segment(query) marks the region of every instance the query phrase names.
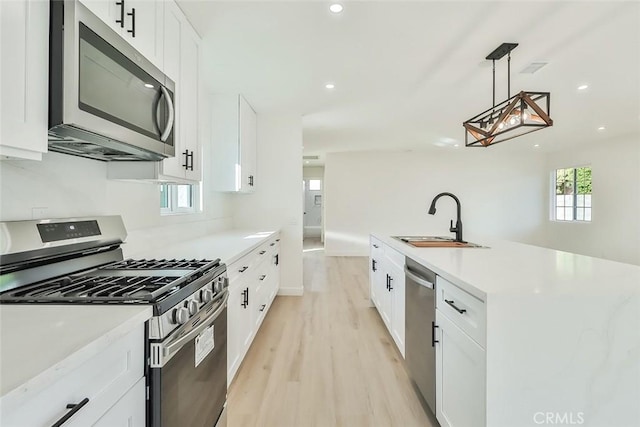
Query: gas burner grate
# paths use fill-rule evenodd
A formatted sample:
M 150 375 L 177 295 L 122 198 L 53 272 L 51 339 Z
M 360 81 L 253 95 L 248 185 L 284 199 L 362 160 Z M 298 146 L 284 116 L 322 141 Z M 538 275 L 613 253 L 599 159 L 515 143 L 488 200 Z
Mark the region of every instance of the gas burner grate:
M 155 292 L 180 279 L 180 277 L 170 276 L 155 277 L 151 276 L 127 276 L 115 277 L 93 276 L 81 276 L 79 277 L 66 277 L 27 287 L 12 293 L 12 297 L 42 300 L 65 300 L 94 299 L 125 300 L 153 300 Z M 169 294 L 178 290 L 180 286 L 175 286 L 175 288 L 163 289 L 163 294 Z
M 189 260 L 184 259 L 182 260 L 173 259 L 169 260 L 165 259 L 158 260 L 154 259 L 149 260 L 145 259 L 138 260 L 128 259 L 101 267 L 101 269 L 106 269 L 110 270 L 121 269 L 142 270 L 149 269 L 191 269 L 196 270 L 207 266 L 216 261 L 206 260 L 199 260 L 195 259 Z

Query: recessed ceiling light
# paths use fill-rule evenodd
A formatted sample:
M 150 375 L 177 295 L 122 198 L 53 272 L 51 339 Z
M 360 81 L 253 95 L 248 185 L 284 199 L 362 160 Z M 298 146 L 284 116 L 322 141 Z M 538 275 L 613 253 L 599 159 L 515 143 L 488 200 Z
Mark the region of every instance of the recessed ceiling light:
M 578 86 L 577 89 L 580 90 L 584 90 L 588 88 L 589 86 L 586 84 L 585 84 Z
M 305 164 L 309 164 L 310 163 L 308 159 L 307 161 L 306 159 Z
M 534 148 L 538 148 L 539 146 L 539 144 L 535 144 L 534 147 Z
M 154 86 L 152 84 L 146 83 L 143 85 L 147 88 L 154 88 Z
M 605 126 L 600 126 L 599 128 L 598 126 L 598 131 L 602 131 L 606 130 Z
M 341 4 L 335 3 L 333 4 L 331 4 L 329 8 L 331 12 L 337 14 L 337 13 L 341 13 L 343 11 L 343 7 Z
M 333 89 L 335 88 L 335 84 L 331 83 L 326 83 L 325 86 L 326 89 Z
M 459 146 L 459 144 L 455 144 L 454 147 L 458 148 Z

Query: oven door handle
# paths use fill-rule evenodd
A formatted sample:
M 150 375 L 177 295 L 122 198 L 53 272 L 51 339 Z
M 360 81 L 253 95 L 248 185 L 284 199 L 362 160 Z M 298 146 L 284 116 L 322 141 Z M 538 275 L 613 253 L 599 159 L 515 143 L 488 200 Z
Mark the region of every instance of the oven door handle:
M 222 302 L 218 308 L 197 327 L 185 335 L 174 341 L 162 347 L 163 358 L 170 358 L 186 344 L 197 336 L 203 331 L 210 326 L 211 322 L 215 320 L 222 312 L 226 308 L 229 295 L 227 291 Z

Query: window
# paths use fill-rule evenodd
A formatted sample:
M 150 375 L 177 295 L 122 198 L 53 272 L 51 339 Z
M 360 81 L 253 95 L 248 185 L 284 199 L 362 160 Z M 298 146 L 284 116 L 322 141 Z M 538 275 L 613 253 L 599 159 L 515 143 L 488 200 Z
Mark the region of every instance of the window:
M 317 191 L 321 190 L 321 185 L 322 181 L 318 179 L 310 179 L 309 182 L 309 190 L 312 191 Z
M 591 221 L 592 195 L 591 166 L 582 167 L 559 169 L 555 170 L 555 184 L 553 218 L 557 221 Z
M 197 189 L 200 187 L 195 185 L 173 184 L 160 184 L 160 210 L 162 215 L 188 213 L 192 213 L 196 212 L 197 198 Z

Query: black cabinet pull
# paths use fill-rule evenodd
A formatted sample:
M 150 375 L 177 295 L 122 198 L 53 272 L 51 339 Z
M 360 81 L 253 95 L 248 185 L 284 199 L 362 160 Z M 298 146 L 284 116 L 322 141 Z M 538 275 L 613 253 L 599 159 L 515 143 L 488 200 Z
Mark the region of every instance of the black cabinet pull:
M 120 19 L 116 19 L 116 23 L 120 24 L 121 28 L 124 28 L 124 17 L 125 11 L 124 13 L 125 7 L 125 0 L 120 0 L 122 1 L 117 1 L 115 5 L 120 6 Z
M 277 240 L 276 238 L 276 242 L 279 242 L 280 241 L 279 237 Z
M 432 347 L 435 347 L 435 343 L 438 343 L 439 341 L 435 339 L 435 328 L 438 328 L 438 326 L 434 324 L 436 323 L 432 321 L 432 340 Z
M 391 291 L 394 289 L 391 284 L 391 283 L 393 279 L 390 275 L 389 278 L 389 283 L 388 290 Z
M 189 152 L 189 150 L 186 150 L 182 153 L 185 157 L 185 162 L 182 166 L 187 170 L 189 170 L 193 171 L 194 163 L 194 151 Z
M 276 254 L 275 257 L 275 264 L 276 266 L 279 265 L 279 254 Z
M 269 244 L 271 245 L 269 246 L 273 246 L 276 244 L 273 242 Z
M 248 185 L 250 186 L 254 186 L 254 177 L 253 175 L 249 175 L 248 180 Z
M 261 275 L 259 278 L 260 281 L 263 281 L 266 277 L 266 275 Z
M 390 284 L 389 280 L 389 276 L 390 275 L 386 274 L 386 287 L 388 291 L 389 289 Z
M 241 274 L 242 273 L 248 269 L 250 267 L 246 266 L 243 266 L 242 268 L 238 270 Z
M 376 264 L 376 260 L 374 259 L 372 259 L 372 271 L 376 272 L 377 271 Z
M 243 291 L 242 292 L 243 298 L 243 302 L 241 303 L 242 307 L 246 309 L 248 307 L 249 301 L 249 288 L 247 288 Z
M 128 16 L 131 16 L 132 20 L 132 22 L 131 29 L 126 31 L 131 34 L 134 39 L 135 37 L 135 8 L 132 8 L 130 13 L 127 13 Z
M 376 244 L 373 244 L 373 247 L 377 249 L 378 248 L 380 247 Z
M 67 404 L 65 408 L 70 409 L 67 413 L 52 425 L 52 427 L 60 427 L 74 415 L 84 406 L 89 402 L 89 398 L 85 398 L 76 404 Z
M 259 255 L 262 255 L 266 253 L 266 250 L 263 250 L 259 252 Z
M 445 298 L 445 302 L 457 311 L 458 313 L 463 314 L 468 310 L 465 309 L 461 309 L 459 308 L 455 305 L 453 300 L 446 300 Z
M 264 311 L 265 307 L 266 309 L 266 304 L 262 304 L 260 310 L 258 311 L 262 311 L 260 312 Z

